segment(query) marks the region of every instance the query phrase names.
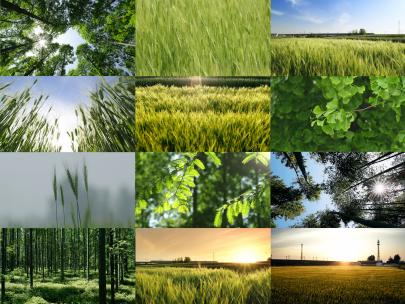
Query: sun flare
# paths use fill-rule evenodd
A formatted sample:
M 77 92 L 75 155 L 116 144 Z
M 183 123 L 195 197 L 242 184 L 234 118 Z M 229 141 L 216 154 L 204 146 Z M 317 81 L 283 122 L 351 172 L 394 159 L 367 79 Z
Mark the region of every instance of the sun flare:
M 386 186 L 386 185 L 380 182 L 379 182 L 375 184 L 373 188 L 373 192 L 378 195 L 381 195 L 385 193 L 387 187 Z
M 247 249 L 243 249 L 238 251 L 237 251 L 234 258 L 234 261 L 238 263 L 254 263 L 258 261 L 258 257 L 256 253 L 251 250 Z

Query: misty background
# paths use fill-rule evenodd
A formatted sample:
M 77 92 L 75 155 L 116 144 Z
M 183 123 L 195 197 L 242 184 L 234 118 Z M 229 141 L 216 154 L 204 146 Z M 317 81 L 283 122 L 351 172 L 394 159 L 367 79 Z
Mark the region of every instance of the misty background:
M 66 173 L 66 168 L 78 176 L 78 197 L 82 226 L 86 223 L 90 227 L 134 227 L 134 200 L 135 158 L 133 153 L 0 153 L 0 227 L 56 227 L 58 222 L 58 227 L 74 227 L 77 216 L 76 200 Z M 56 208 L 53 187 L 54 170 L 56 170 L 58 188 L 57 209 L 57 220 L 55 215 Z M 84 163 L 87 167 L 88 176 L 89 202 L 85 190 L 83 168 Z M 59 186 L 62 186 L 64 195 L 64 218 Z

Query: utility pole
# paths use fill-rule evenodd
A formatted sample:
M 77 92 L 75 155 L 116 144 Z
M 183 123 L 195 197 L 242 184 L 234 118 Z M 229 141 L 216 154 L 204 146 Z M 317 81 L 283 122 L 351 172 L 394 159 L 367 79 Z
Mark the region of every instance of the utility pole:
M 303 244 L 301 244 L 301 262 L 303 259 Z

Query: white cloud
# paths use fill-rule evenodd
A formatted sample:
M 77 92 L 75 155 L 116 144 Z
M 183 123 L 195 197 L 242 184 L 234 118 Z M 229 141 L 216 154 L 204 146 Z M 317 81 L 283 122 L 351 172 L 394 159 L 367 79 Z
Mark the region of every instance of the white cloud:
M 280 16 L 284 15 L 284 12 L 283 12 L 276 10 L 272 9 L 271 11 L 272 15 Z
M 293 6 L 298 6 L 301 2 L 301 0 L 285 0 Z
M 298 15 L 300 16 L 296 16 L 296 18 L 301 20 L 316 24 L 321 24 L 325 22 L 320 18 L 315 16 L 307 15 Z

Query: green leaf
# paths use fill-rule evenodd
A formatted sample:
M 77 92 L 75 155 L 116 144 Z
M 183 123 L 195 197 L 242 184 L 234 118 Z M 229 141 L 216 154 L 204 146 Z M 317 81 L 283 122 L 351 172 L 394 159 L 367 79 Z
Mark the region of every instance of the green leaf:
M 202 170 L 206 169 L 205 168 L 205 167 L 201 160 L 197 159 L 196 159 L 192 162 L 198 167 Z
M 217 227 L 221 227 L 222 223 L 223 209 L 218 209 L 215 216 L 214 222 L 214 226 Z
M 206 152 L 206 154 L 216 166 L 220 166 L 221 165 L 221 161 L 218 157 L 215 152 Z
M 242 163 L 245 165 L 252 160 L 256 158 L 257 154 L 256 152 L 248 152 L 246 157 L 243 159 Z
M 180 205 L 178 208 L 178 212 L 182 214 L 185 214 L 189 212 L 189 210 L 187 206 L 183 204 L 184 205 Z
M 232 208 L 227 207 L 229 208 L 226 209 L 226 213 L 227 219 L 229 223 L 229 224 L 233 225 L 234 221 L 234 216 Z
M 321 116 L 324 112 L 318 104 L 313 110 L 313 112 L 317 117 Z
M 146 209 L 147 207 L 147 201 L 143 199 L 141 199 L 137 201 L 137 208 L 142 209 Z

